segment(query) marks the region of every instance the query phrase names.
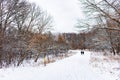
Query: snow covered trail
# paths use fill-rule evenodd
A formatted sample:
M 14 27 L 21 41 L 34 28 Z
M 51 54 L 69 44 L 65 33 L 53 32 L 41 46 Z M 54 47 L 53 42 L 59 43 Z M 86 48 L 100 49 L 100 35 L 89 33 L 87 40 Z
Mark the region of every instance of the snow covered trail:
M 59 61 L 54 62 L 56 63 L 51 63 L 49 64 L 45 67 L 24 67 L 20 68 L 22 67 L 17 68 L 1 69 L 0 72 L 0 80 L 111 80 L 111 79 L 101 74 L 96 73 L 98 72 L 93 72 L 92 68 L 89 63 L 90 56 L 90 52 L 87 51 L 86 50 L 84 55 L 81 55 L 79 50 L 75 52 L 77 53 L 76 54 L 72 56 Z

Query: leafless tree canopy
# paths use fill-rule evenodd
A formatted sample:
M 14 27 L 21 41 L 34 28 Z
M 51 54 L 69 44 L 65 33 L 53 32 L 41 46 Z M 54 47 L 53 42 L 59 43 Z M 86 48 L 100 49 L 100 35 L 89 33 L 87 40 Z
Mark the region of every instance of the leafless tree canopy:
M 101 33 L 98 34 L 105 34 L 101 36 L 102 35 L 95 36 L 98 38 L 94 39 L 95 43 L 96 41 L 100 43 L 101 45 L 101 42 L 105 43 L 103 42 L 108 41 L 108 43 L 104 44 L 108 46 L 109 46 L 114 54 L 119 53 L 120 51 L 120 34 L 119 36 L 120 32 L 120 0 L 79 0 L 81 3 L 81 5 L 83 9 L 83 11 L 86 15 L 86 19 L 83 21 L 87 20 L 85 21 L 88 21 L 81 24 L 81 21 L 77 22 L 79 23 L 78 26 L 91 27 L 91 26 L 96 28 L 97 27 L 99 31 L 97 33 L 100 31 L 101 28 Z M 105 39 L 101 39 L 103 36 L 104 38 Z M 98 37 L 102 37 L 100 38 Z M 86 25 L 87 23 L 87 26 Z M 97 46 L 98 48 L 98 45 Z
M 29 49 L 28 50 L 30 42 L 34 38 L 35 34 L 42 34 L 47 31 L 49 31 L 52 26 L 52 18 L 47 12 L 42 10 L 40 7 L 33 3 L 29 3 L 28 1 L 24 0 L 0 0 L 0 66 L 2 66 L 3 62 L 6 62 L 6 65 L 9 64 L 15 60 L 12 59 L 18 60 L 18 64 L 16 65 L 18 65 L 26 58 L 31 56 L 26 55 L 27 53 L 30 54 L 30 50 L 32 51 L 32 49 Z

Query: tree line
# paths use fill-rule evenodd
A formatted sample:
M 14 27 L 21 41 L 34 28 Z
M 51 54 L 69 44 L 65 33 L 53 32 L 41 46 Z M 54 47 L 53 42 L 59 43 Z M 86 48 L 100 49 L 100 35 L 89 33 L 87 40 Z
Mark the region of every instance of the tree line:
M 89 33 L 94 32 L 95 32 L 95 35 L 91 36 L 92 39 L 93 37 L 92 42 L 95 44 L 91 46 L 96 46 L 95 49 L 98 48 L 96 49 L 100 48 L 99 49 L 103 48 L 104 49 L 108 49 L 115 55 L 120 53 L 120 1 L 118 0 L 86 0 L 82 1 L 84 0 L 79 0 L 81 4 L 83 11 L 85 15 L 85 19 L 82 19 L 78 20 L 78 22 L 77 27 L 80 28 L 84 28 L 90 31 Z
M 25 58 L 27 59 L 33 57 L 31 56 L 32 52 L 37 53 L 35 50 L 35 48 L 37 45 L 33 44 L 38 41 L 35 39 L 43 40 L 47 41 L 46 38 L 49 38 L 45 36 L 45 38 L 40 35 L 50 30 L 52 26 L 52 20 L 53 22 L 51 15 L 50 15 L 45 11 L 43 11 L 40 7 L 33 3 L 31 3 L 25 0 L 0 0 L 0 67 L 4 66 L 8 66 L 10 64 L 14 63 L 15 65 L 19 65 Z M 41 43 L 39 43 L 38 46 L 41 46 Z M 32 46 L 34 45 L 34 47 Z
M 39 58 L 43 58 L 49 55 L 56 56 L 58 56 L 62 54 L 62 53 L 66 54 L 69 49 L 79 49 L 100 50 L 104 50 L 106 49 L 110 51 L 115 55 L 120 53 L 120 22 L 119 18 L 120 18 L 119 12 L 120 14 L 119 5 L 120 1 L 116 0 L 99 0 L 101 1 L 93 0 L 80 0 L 82 3 L 84 11 L 87 17 L 83 20 L 79 20 L 77 26 L 79 28 L 87 28 L 87 30 L 81 31 L 79 34 L 73 33 L 51 34 L 50 29 L 52 29 L 53 21 L 52 17 L 47 12 L 42 10 L 40 7 L 33 3 L 29 3 L 28 1 L 24 0 L 0 0 L 0 67 L 7 67 L 11 65 L 18 66 L 23 63 L 24 60 L 27 60 L 34 59 L 34 62 L 38 62 Z

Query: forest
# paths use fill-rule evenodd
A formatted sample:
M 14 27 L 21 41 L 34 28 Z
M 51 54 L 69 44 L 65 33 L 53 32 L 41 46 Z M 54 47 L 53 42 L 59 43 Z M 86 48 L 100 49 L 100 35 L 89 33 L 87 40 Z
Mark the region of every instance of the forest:
M 78 20 L 76 26 L 78 29 L 85 28 L 85 30 L 84 31 L 80 31 L 80 33 L 61 33 L 53 34 L 51 31 L 53 24 L 53 20 L 52 16 L 47 13 L 47 11 L 42 10 L 40 7 L 33 3 L 31 3 L 25 0 L 0 0 L 0 68 L 4 67 L 8 67 L 12 64 L 14 64 L 14 66 L 19 66 L 25 60 L 35 59 L 34 60 L 34 62 L 37 62 L 39 58 L 42 58 L 48 55 L 51 55 L 58 56 L 61 54 L 67 54 L 67 51 L 71 49 L 80 49 L 85 50 L 85 49 L 89 50 L 98 51 L 104 51 L 106 50 L 110 52 L 114 55 L 120 55 L 120 1 L 118 0 L 103 0 L 99 1 L 89 0 L 78 0 L 82 3 L 82 7 L 84 8 L 84 12 L 85 13 L 87 18 Z M 106 53 L 105 55 L 110 55 Z M 91 23 L 91 21 L 93 22 L 95 23 Z

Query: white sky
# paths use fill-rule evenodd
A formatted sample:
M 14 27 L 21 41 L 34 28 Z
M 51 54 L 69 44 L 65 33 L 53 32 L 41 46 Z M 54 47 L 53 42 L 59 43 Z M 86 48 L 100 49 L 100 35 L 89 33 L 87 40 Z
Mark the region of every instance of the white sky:
M 76 28 L 74 27 L 77 22 L 78 17 L 79 18 L 83 18 L 83 15 L 80 9 L 80 5 L 78 0 L 29 0 L 36 3 L 44 10 L 47 10 L 48 13 L 53 16 L 54 22 L 54 31 L 52 32 L 77 32 Z

